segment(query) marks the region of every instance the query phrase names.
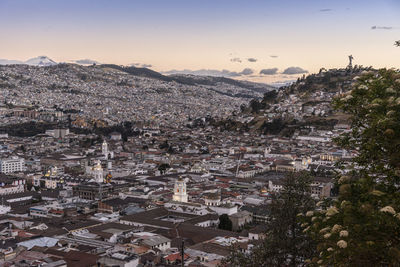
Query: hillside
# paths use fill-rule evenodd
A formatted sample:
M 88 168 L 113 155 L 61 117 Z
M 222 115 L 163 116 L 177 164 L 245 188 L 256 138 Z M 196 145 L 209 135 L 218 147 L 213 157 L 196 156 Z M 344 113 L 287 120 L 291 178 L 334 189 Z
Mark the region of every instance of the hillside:
M 377 71 L 370 68 L 356 67 L 352 69 L 344 69 L 322 70 L 317 74 L 313 74 L 300 78 L 294 83 L 288 86 L 283 87 L 276 91 L 270 91 L 264 94 L 264 98 L 260 100 L 252 99 L 248 106 L 242 106 L 240 112 L 226 119 L 213 121 L 213 125 L 224 130 L 232 130 L 246 132 L 259 132 L 265 134 L 279 134 L 285 136 L 289 136 L 303 129 L 313 127 L 318 130 L 331 130 L 336 124 L 340 123 L 344 124 L 348 123 L 349 117 L 332 109 L 332 102 L 335 97 L 349 91 L 361 73 L 369 71 Z
M 241 81 L 228 78 L 224 77 L 204 76 L 200 76 L 183 74 L 174 74 L 166 76 L 160 73 L 147 68 L 139 68 L 131 66 L 120 66 L 112 64 L 104 64 L 99 66 L 102 68 L 111 68 L 119 70 L 135 76 L 137 76 L 161 80 L 162 81 L 171 82 L 173 81 L 185 85 L 199 86 L 199 85 L 215 87 L 223 85 L 228 85 L 236 87 L 241 88 L 245 91 L 253 91 L 257 93 L 264 93 L 276 89 L 275 87 L 265 84 L 246 81 Z M 241 94 L 236 95 L 227 93 L 229 95 L 235 97 L 240 97 L 244 96 L 248 98 L 253 98 L 254 95 L 241 92 Z M 217 94 L 218 92 L 225 94 L 228 92 L 222 92 L 217 90 Z M 210 89 L 212 90 L 216 88 Z
M 62 63 L 48 66 L 32 66 L 25 64 L 0 66 L 0 103 L 7 103 L 18 106 L 58 108 L 58 110 L 67 111 L 73 110 L 86 120 L 93 119 L 100 120 L 108 124 L 117 124 L 123 121 L 134 121 L 149 122 L 160 125 L 179 124 L 186 124 L 190 119 L 211 116 L 221 118 L 229 116 L 242 105 L 246 105 L 250 99 L 262 99 L 264 93 L 272 89 L 268 85 L 240 82 L 225 78 L 205 77 L 190 77 L 190 79 L 175 76 L 169 77 L 145 68 L 126 67 L 114 65 L 98 65 L 86 66 Z

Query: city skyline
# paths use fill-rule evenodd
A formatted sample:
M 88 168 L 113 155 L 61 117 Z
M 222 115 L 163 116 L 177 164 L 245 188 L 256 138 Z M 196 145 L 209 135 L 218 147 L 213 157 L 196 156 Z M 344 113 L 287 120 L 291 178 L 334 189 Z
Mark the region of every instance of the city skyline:
M 300 74 L 317 72 L 321 67 L 330 68 L 346 67 L 348 61 L 347 56 L 351 54 L 355 57 L 354 64 L 377 67 L 397 67 L 400 50 L 392 44 L 400 37 L 400 3 L 392 0 L 382 1 L 334 1 L 309 1 L 300 4 L 294 1 L 211 1 L 118 1 L 0 1 L 0 34 L 5 37 L 0 44 L 0 59 L 24 60 L 44 54 L 57 62 L 69 62 L 73 60 L 90 59 L 103 63 L 142 66 L 167 74 L 177 72 L 218 75 L 261 82 L 272 82 L 296 79 Z

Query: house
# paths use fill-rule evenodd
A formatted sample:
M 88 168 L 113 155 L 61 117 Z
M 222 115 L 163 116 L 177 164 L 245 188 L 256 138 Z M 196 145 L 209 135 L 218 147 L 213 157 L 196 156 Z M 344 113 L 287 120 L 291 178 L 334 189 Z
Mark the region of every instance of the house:
M 119 198 L 113 198 L 105 200 L 99 200 L 98 203 L 98 212 L 102 212 L 111 213 L 120 212 L 132 205 L 137 206 L 143 205 L 146 203 L 146 199 L 137 198 L 131 197 L 127 197 L 123 199 Z
M 229 217 L 232 222 L 232 230 L 235 231 L 239 230 L 245 225 L 252 222 L 252 215 L 250 212 L 246 211 L 240 211 L 238 212 L 233 214 L 229 216 Z
M 117 132 L 112 132 L 110 135 L 110 139 L 115 141 L 119 141 L 123 139 L 122 138 L 121 133 Z
M 134 236 L 137 239 L 133 240 L 133 242 L 138 244 L 143 245 L 153 250 L 157 249 L 161 251 L 165 251 L 171 248 L 171 240 L 165 237 L 164 236 L 146 232 L 138 232 L 140 233 L 135 233 Z
M 97 262 L 97 266 L 102 267 L 135 267 L 139 265 L 139 256 L 133 253 L 129 252 L 118 251 L 105 256 L 100 257 Z
M 259 240 L 265 238 L 265 234 L 267 230 L 266 225 L 264 224 L 260 224 L 250 229 L 248 232 L 249 233 L 248 236 L 250 240 Z

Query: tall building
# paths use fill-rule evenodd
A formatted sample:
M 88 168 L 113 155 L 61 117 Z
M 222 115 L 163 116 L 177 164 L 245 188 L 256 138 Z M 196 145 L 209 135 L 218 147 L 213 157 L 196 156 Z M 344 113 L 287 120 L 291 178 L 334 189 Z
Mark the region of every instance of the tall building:
M 25 160 L 22 158 L 16 157 L 13 157 L 5 159 L 0 159 L 0 173 L 8 173 L 21 172 L 25 170 Z
M 102 144 L 102 153 L 105 157 L 107 160 L 108 156 L 108 145 L 106 141 L 104 140 Z
M 110 159 L 114 158 L 114 152 L 109 150 L 108 143 L 104 140 L 102 144 L 102 155 L 104 155 L 104 159 Z
M 184 179 L 181 178 L 183 177 L 179 177 L 175 182 L 174 189 L 173 201 L 184 202 L 188 202 L 188 197 L 186 189 L 186 184 Z

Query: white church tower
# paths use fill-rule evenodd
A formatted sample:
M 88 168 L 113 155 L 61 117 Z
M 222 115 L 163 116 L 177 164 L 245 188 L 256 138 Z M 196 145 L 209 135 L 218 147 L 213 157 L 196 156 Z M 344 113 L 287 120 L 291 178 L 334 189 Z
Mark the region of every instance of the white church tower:
M 104 155 L 105 159 L 108 159 L 108 145 L 106 141 L 104 140 L 102 144 L 102 154 Z
M 185 180 L 180 177 L 175 181 L 173 200 L 179 202 L 188 202 L 188 197 L 186 189 L 186 185 Z
M 103 175 L 103 169 L 101 165 L 101 162 L 99 161 L 97 161 L 97 163 L 95 167 L 93 167 L 93 173 L 95 182 L 99 183 L 103 183 L 104 182 Z

